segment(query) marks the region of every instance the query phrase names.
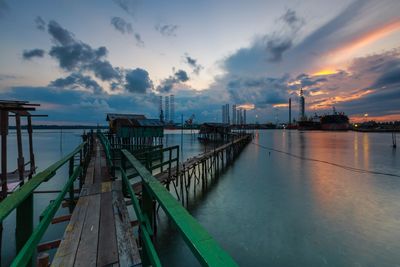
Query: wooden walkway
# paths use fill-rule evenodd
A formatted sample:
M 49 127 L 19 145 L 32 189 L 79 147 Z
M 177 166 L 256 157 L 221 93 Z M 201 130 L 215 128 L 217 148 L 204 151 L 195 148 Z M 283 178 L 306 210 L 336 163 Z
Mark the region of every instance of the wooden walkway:
M 123 198 L 121 181 L 113 181 L 107 169 L 105 154 L 100 142 L 97 138 L 95 140 L 94 151 L 89 164 L 84 184 L 80 193 L 80 196 L 53 261 L 51 266 L 141 266 L 141 261 L 138 247 L 134 237 L 127 209 Z

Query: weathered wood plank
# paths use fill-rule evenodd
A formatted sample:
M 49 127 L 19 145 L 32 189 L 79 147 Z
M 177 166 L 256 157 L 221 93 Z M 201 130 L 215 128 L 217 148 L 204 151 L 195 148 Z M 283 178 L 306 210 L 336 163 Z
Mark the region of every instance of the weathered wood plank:
M 118 251 L 115 231 L 115 227 L 114 214 L 112 204 L 112 192 L 101 193 L 101 198 L 100 202 L 101 206 L 100 211 L 100 220 L 99 239 L 97 257 L 97 266 L 108 266 L 112 264 L 118 263 Z
M 88 165 L 88 167 L 86 173 L 85 180 L 85 184 L 93 184 L 94 172 L 95 174 L 94 165 L 94 158 L 92 157 Z
M 88 205 L 88 211 L 85 220 L 81 237 L 75 261 L 75 266 L 96 266 L 97 258 L 97 247 L 99 235 L 100 209 L 100 194 L 95 195 L 87 196 L 89 202 Z
M 113 205 L 115 222 L 117 243 L 118 247 L 119 257 L 119 262 L 120 266 L 141 266 L 141 261 L 138 247 L 137 246 L 130 223 L 128 212 L 121 193 L 120 191 L 113 191 Z
M 51 266 L 73 266 L 83 228 L 84 223 L 87 212 L 88 204 L 88 200 L 85 196 L 79 199 L 79 200 L 75 208 L 70 221 L 65 231 L 63 239 L 57 251 Z

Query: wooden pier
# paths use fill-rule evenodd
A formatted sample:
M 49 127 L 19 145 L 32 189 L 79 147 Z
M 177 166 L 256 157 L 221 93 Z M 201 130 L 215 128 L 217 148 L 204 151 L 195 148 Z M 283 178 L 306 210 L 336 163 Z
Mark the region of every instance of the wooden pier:
M 114 181 L 108 171 L 106 161 L 105 154 L 101 145 L 97 138 L 95 139 L 93 155 L 90 160 L 83 186 L 81 190 L 79 198 L 68 225 L 63 238 L 52 263 L 52 266 L 141 266 L 141 261 L 139 251 L 130 222 L 128 211 L 123 198 L 121 181 Z
M 52 179 L 63 166 L 68 166 L 68 178 L 61 190 L 48 190 L 58 194 L 41 213 L 37 226 L 27 229 L 17 223 L 16 229 L 25 233 L 19 241 L 22 247 L 17 250 L 11 266 L 33 266 L 35 255 L 38 266 L 48 266 L 51 261 L 51 266 L 162 266 L 155 246 L 157 230 L 157 207 L 162 209 L 171 223 L 175 226 L 190 250 L 202 266 L 237 266 L 233 259 L 218 244 L 200 224 L 184 209 L 183 194 L 176 199 L 168 189 L 172 183 L 175 189 L 186 190 L 186 197 L 191 183 L 199 183 L 202 178 L 203 186 L 234 159 L 251 139 L 250 135 L 238 136 L 232 142 L 188 160 L 183 164 L 179 164 L 179 146 L 148 150 L 137 154 L 121 147 L 112 153 L 110 144 L 104 134 L 98 130 L 97 134 L 88 134 L 83 136 L 83 143 L 70 153 L 33 177 L 0 203 L 0 224 L 16 210 L 23 214 L 25 221 L 33 222 L 33 212 L 28 210 L 26 203 L 32 203 L 35 191 L 40 185 Z M 52 224 L 69 220 L 62 239 L 50 241 L 41 239 Z M 58 209 L 68 207 L 71 214 L 55 217 Z M 140 194 L 134 193 L 135 183 L 139 178 L 141 189 Z M 42 253 L 53 249 L 57 249 L 53 259 L 47 254 Z M 131 219 L 127 209 L 133 209 L 135 217 Z M 194 173 L 199 171 L 203 174 L 201 178 Z M 157 178 L 152 174 L 155 169 L 158 173 Z M 173 150 L 177 153 L 174 157 Z M 117 154 L 121 155 L 116 159 Z

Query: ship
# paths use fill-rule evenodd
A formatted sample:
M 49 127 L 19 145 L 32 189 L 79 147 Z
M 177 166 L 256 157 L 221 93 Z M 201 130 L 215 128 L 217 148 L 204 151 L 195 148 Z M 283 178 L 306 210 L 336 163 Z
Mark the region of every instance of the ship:
M 316 114 L 312 117 L 308 118 L 304 117 L 302 120 L 298 121 L 298 130 L 321 130 L 321 118 Z
M 336 111 L 335 107 L 333 107 L 333 114 L 332 114 L 321 116 L 321 129 L 323 130 L 336 131 L 345 131 L 349 129 L 349 120 L 348 116 L 341 112 L 340 113 Z

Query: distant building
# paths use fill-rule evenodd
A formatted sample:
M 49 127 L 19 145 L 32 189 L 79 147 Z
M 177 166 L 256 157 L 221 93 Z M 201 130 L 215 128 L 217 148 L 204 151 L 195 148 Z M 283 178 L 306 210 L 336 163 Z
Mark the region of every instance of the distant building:
M 175 106 L 174 95 L 170 95 L 170 112 L 169 117 L 171 118 L 169 118 L 171 123 L 174 123 L 175 115 Z
M 232 107 L 232 124 L 237 124 L 236 115 L 236 104 L 233 104 Z
M 152 145 L 162 143 L 163 132 L 164 126 L 162 122 L 158 119 L 147 119 L 144 115 L 140 114 L 122 114 L 108 113 L 106 119 L 109 123 L 109 128 L 110 134 L 114 135 L 119 138 L 134 138 L 134 145 Z
M 162 96 L 159 96 L 159 118 L 161 122 L 164 122 L 164 113 L 162 107 Z
M 243 124 L 246 124 L 246 109 L 244 109 L 243 112 Z
M 228 141 L 230 137 L 231 131 L 231 127 L 229 124 L 223 123 L 203 123 L 200 127 L 199 136 L 200 137 L 198 137 L 200 141 L 211 142 L 215 142 Z M 224 109 L 226 110 L 226 106 L 225 105 Z
M 165 96 L 164 99 L 164 118 L 166 123 L 169 123 L 170 119 L 170 109 L 169 100 L 169 96 Z
M 230 123 L 229 108 L 229 104 L 224 104 L 226 105 L 222 105 L 222 123 L 230 124 L 228 123 Z

